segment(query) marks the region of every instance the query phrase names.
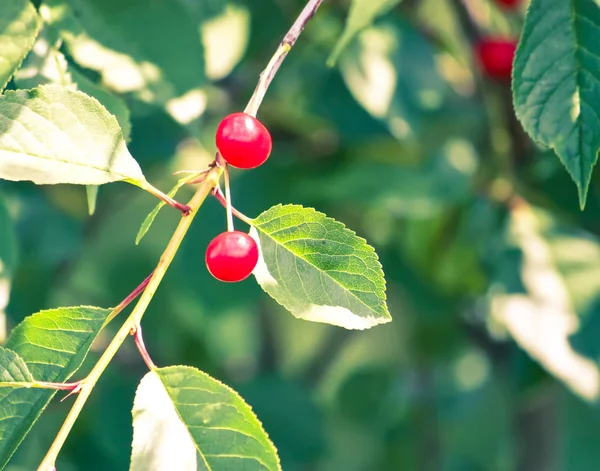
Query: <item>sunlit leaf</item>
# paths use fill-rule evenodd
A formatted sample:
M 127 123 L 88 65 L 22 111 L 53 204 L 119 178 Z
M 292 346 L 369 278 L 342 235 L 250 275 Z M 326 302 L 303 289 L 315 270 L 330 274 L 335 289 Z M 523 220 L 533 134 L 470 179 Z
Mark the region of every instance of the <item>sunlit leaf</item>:
M 370 25 L 375 19 L 391 10 L 401 0 L 353 0 L 351 4 L 348 16 L 344 30 L 336 45 L 334 50 L 328 60 L 328 65 L 333 66 L 342 51 L 343 51 L 359 32 Z
M 17 380 L 26 381 L 32 378 L 39 381 L 56 382 L 66 382 L 81 365 L 94 340 L 103 326 L 110 311 L 93 307 L 71 307 L 43 311 L 28 317 L 14 329 L 5 346 L 20 356 L 30 372 L 30 377 L 23 373 Z M 57 391 L 36 389 L 21 389 L 17 392 L 9 388 L 0 388 L 0 469 L 4 466 Z M 14 407 L 18 402 L 18 412 Z
M 198 467 L 198 454 L 194 443 L 188 431 L 179 416 L 173 403 L 159 377 L 155 372 L 151 371 L 144 376 L 137 389 L 132 412 L 133 416 L 133 438 L 130 471 L 139 471 L 152 470 L 157 471 L 175 469 L 179 471 L 196 471 Z
M 37 14 L 35 9 L 29 0 L 3 0 L 0 10 L 0 50 L 2 51 L 0 61 L 0 91 L 2 91 L 31 48 L 38 33 L 39 28 L 41 24 L 41 20 Z
M 598 294 L 600 290 L 600 241 L 588 233 L 561 224 L 547 212 L 522 203 L 512 210 L 508 224 L 505 243 L 497 254 L 495 261 L 495 277 L 488 293 L 490 305 L 490 325 L 497 333 L 501 326 L 523 349 L 549 372 L 565 383 L 573 391 L 585 399 L 594 400 L 600 397 L 600 370 L 598 365 L 597 326 L 600 321 L 600 311 L 598 307 Z
M 419 132 L 421 127 L 431 126 L 431 114 L 439 110 L 447 99 L 448 86 L 438 72 L 434 48 L 424 37 L 422 33 L 405 21 L 391 20 L 363 30 L 339 59 L 339 69 L 348 88 L 359 104 L 374 117 L 385 123 L 392 135 L 399 139 L 413 138 Z
M 125 180 L 140 186 L 144 185 L 145 179 L 138 164 L 128 151 L 117 120 L 96 100 L 80 92 L 50 85 L 46 85 L 30 90 L 8 91 L 0 99 L 0 178 L 11 180 L 30 180 L 37 184 L 50 184 L 65 183 L 97 185 L 121 180 Z
M 261 256 L 254 274 L 258 282 L 266 292 L 298 318 L 341 326 L 350 329 L 365 329 L 391 320 L 386 304 L 385 283 L 382 270 L 375 251 L 361 238 L 342 224 L 313 209 L 295 205 L 277 205 L 261 214 L 251 222 L 253 226 L 250 233 L 260 246 Z
M 202 37 L 205 50 L 205 67 L 207 77 L 212 80 L 219 80 L 229 75 L 242 58 L 249 41 L 250 17 L 248 10 L 241 5 L 227 4 L 225 10 L 211 19 L 205 21 L 202 28 Z
M 51 25 L 58 30 L 74 60 L 82 66 L 100 72 L 104 85 L 119 93 L 134 93 L 139 100 L 168 106 L 170 100 L 188 96 L 204 83 L 205 77 L 202 39 L 198 26 L 186 10 L 177 2 L 161 0 L 148 3 L 129 0 L 50 0 L 46 2 L 50 12 Z
M 138 389 L 134 409 L 134 439 L 131 471 L 152 469 L 156 471 L 176 469 L 184 471 L 202 469 L 213 471 L 224 471 L 238 469 L 249 471 L 277 471 L 281 469 L 275 448 L 250 408 L 236 392 L 202 372 L 190 367 L 177 366 L 157 369 L 146 376 Z
M 596 163 L 600 146 L 600 117 L 597 111 L 597 105 L 600 100 L 600 41 L 600 5 L 595 0 L 571 0 L 557 3 L 552 0 L 532 0 L 529 9 L 515 60 L 513 89 L 515 111 L 524 128 L 534 140 L 548 147 L 553 148 L 567 169 L 578 188 L 580 205 L 584 207 L 593 167 Z

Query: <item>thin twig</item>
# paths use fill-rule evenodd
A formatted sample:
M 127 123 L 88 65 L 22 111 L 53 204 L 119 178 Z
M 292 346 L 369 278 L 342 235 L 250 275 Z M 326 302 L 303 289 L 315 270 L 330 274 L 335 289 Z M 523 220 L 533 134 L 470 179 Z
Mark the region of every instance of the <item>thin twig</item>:
M 290 29 L 284 37 L 277 50 L 260 76 L 259 82 L 245 110 L 245 113 L 255 117 L 267 91 L 271 83 L 285 58 L 295 43 L 308 22 L 315 14 L 323 0 L 309 0 L 304 8 Z
M 214 165 L 207 174 L 188 205 L 181 205 L 175 202 L 183 213 L 190 215 L 181 219 L 169 243 L 147 283 L 140 299 L 130 315 L 119 330 L 87 377 L 80 382 L 80 392 L 51 446 L 39 467 L 37 471 L 54 471 L 56 459 L 72 428 L 98 380 L 125 340 L 133 329 L 140 325 L 140 321 L 160 284 L 199 208 L 218 183 L 223 171 L 222 165 Z M 313 16 L 323 0 L 310 0 L 307 4 L 291 28 L 260 78 L 254 93 L 246 109 L 249 114 L 255 115 L 267 90 L 284 58 L 295 43 L 309 19 Z M 152 189 L 165 196 L 163 193 L 148 184 Z
M 212 192 L 213 196 L 220 202 L 223 207 L 227 208 L 227 201 L 225 196 L 224 196 L 220 186 L 217 185 Z M 251 219 L 236 209 L 231 205 L 231 210 L 232 214 L 236 216 L 239 219 L 248 224 L 251 224 Z
M 199 208 L 217 183 L 222 172 L 221 167 L 214 167 L 208 175 L 206 179 L 198 189 L 190 202 L 191 213 L 189 217 L 182 218 L 150 279 L 140 299 L 132 312 L 117 333 L 87 377 L 81 381 L 80 392 L 48 452 L 39 467 L 37 471 L 46 471 L 53 468 L 57 457 L 73 426 L 98 380 L 133 328 L 138 325 L 176 253 Z
M 224 168 L 225 193 L 226 203 L 225 208 L 226 206 L 227 224 L 227 230 L 230 232 L 234 231 L 234 225 L 232 211 L 232 204 L 230 186 L 229 166 L 226 164 Z
M 143 338 L 141 325 L 137 325 L 132 331 L 132 335 L 134 336 L 134 340 L 140 354 L 145 363 L 150 370 L 156 369 L 156 366 L 152 360 L 146 348 Z
M 162 191 L 148 183 L 140 188 L 155 196 L 168 205 L 180 211 L 184 217 L 190 214 L 191 208 L 187 205 L 177 202 L 175 199 L 164 193 Z

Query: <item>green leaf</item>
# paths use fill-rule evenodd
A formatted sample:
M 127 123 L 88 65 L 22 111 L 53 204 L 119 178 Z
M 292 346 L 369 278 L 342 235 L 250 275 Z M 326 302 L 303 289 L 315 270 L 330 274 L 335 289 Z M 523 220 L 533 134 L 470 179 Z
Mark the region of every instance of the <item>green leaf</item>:
M 333 66 L 341 53 L 361 30 L 367 27 L 378 17 L 385 14 L 401 1 L 399 0 L 353 0 L 350 9 L 344 30 L 328 60 L 328 65 Z
M 439 72 L 434 48 L 419 30 L 406 21 L 399 19 L 389 19 L 362 31 L 339 59 L 339 69 L 346 85 L 358 103 L 371 115 L 385 124 L 393 136 L 404 142 L 409 138 L 416 140 L 435 125 L 432 119 L 447 101 L 449 88 Z M 456 120 L 457 113 L 454 109 L 452 119 Z M 462 118 L 464 110 L 460 109 Z
M 93 215 L 95 213 L 98 194 L 99 187 L 94 185 L 86 185 L 86 197 L 88 208 L 89 215 Z
M 10 457 L 20 442 L 27 433 L 33 421 L 28 422 L 28 418 L 32 416 L 32 405 L 39 401 L 42 395 L 46 396 L 53 393 L 51 391 L 17 388 L 2 387 L 0 391 L 0 469 L 4 468 Z M 13 351 L 0 347 L 0 382 L 33 382 L 33 377 L 23 359 Z
M 567 169 L 578 188 L 580 204 L 584 208 L 593 167 L 596 163 L 600 146 L 600 116 L 597 111 L 600 95 L 600 7 L 595 0 L 571 0 L 560 2 L 549 0 L 532 0 L 529 9 L 514 64 L 513 79 L 513 96 L 516 113 L 524 128 L 535 141 L 554 150 Z
M 135 242 L 137 246 L 146 234 L 157 216 L 159 211 L 167 204 L 161 200 L 155 207 L 148 215 L 143 222 L 137 234 Z M 175 197 L 179 189 L 185 185 L 191 178 L 184 178 L 177 182 L 177 183 L 167 195 L 171 197 Z
M 6 383 L 21 382 L 33 382 L 34 379 L 23 359 L 16 353 L 6 348 L 0 347 L 0 382 Z M 22 404 L 16 404 L 17 407 Z
M 196 447 L 188 431 L 178 415 L 173 403 L 156 372 L 152 371 L 144 376 L 137 389 L 132 411 L 133 419 L 133 438 L 130 471 L 160 470 L 176 469 L 180 471 L 194 471 L 198 470 Z
M 0 49 L 2 52 L 0 63 L 0 91 L 3 90 L 31 48 L 38 33 L 41 21 L 35 9 L 29 0 L 4 0 L 0 9 Z
M 134 435 L 131 471 L 152 469 L 158 471 L 176 469 L 184 471 L 194 471 L 199 468 L 211 471 L 224 471 L 238 469 L 249 471 L 276 471 L 281 469 L 276 450 L 251 409 L 235 391 L 197 369 L 183 366 L 175 366 L 155 370 L 147 374 L 140 384 L 134 406 Z
M 503 329 L 534 359 L 550 373 L 563 382 L 574 392 L 583 398 L 593 402 L 600 397 L 600 352 L 597 341 L 600 322 L 600 307 L 597 302 L 600 289 L 600 240 L 588 233 L 561 223 L 547 212 L 523 203 L 511 210 L 503 242 L 494 261 L 495 272 L 488 294 L 490 321 L 497 335 Z
M 97 185 L 122 180 L 141 186 L 145 185 L 145 179 L 138 164 L 128 151 L 117 121 L 98 101 L 82 93 L 47 84 L 31 90 L 8 91 L 0 99 L 0 178 L 17 181 L 30 180 L 37 184 L 51 184 L 64 183 Z
M 385 283 L 383 272 L 374 249 L 361 238 L 342 224 L 313 209 L 295 205 L 277 205 L 266 211 L 253 220 L 250 234 L 259 244 L 261 255 L 254 275 L 262 288 L 296 317 L 307 320 L 327 323 L 351 329 L 366 329 L 392 320 L 386 306 Z
M 27 380 L 34 378 L 39 381 L 56 382 L 65 382 L 78 370 L 111 311 L 94 307 L 70 307 L 43 311 L 28 317 L 13 330 L 5 346 L 20 356 L 30 372 Z M 57 391 L 52 390 L 22 389 L 13 395 L 14 390 L 7 388 L 1 388 L 0 396 L 0 470 L 4 466 Z M 15 403 L 19 406 L 18 415 L 15 409 Z M 18 380 L 25 381 L 25 375 Z M 16 416 L 19 420 L 10 420 Z
M 86 94 L 95 98 L 112 114 L 117 118 L 123 135 L 126 141 L 129 141 L 131 129 L 130 114 L 125 102 L 88 78 L 71 65 L 59 50 L 60 40 L 52 42 L 50 29 L 46 26 L 38 37 L 32 49 L 15 75 L 14 81 L 19 88 L 34 88 L 40 85 L 53 84 L 84 92 Z
M 103 84 L 118 93 L 133 93 L 139 99 L 145 102 L 168 106 L 171 100 L 187 97 L 195 104 L 198 99 L 198 88 L 205 84 L 204 55 L 201 35 L 197 23 L 179 2 L 160 0 L 148 3 L 131 0 L 49 0 L 45 2 L 49 10 L 50 23 L 60 34 L 74 60 L 83 67 L 97 71 L 101 74 Z M 201 114 L 202 108 L 197 106 L 196 112 Z M 180 55 L 185 50 L 185 61 Z

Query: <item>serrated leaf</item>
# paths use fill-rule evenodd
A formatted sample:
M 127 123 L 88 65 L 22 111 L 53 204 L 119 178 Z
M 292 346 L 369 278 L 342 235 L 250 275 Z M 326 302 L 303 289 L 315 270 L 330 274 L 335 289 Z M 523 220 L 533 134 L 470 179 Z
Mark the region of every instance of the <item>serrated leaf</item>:
M 0 59 L 0 91 L 3 90 L 31 48 L 38 33 L 41 21 L 35 9 L 29 0 L 4 0 L 0 9 L 0 49 L 2 52 Z
M 52 382 L 65 382 L 78 370 L 111 311 L 94 307 L 71 307 L 43 311 L 28 317 L 12 331 L 5 347 L 19 355 L 26 365 L 34 380 Z M 30 389 L 21 389 L 12 396 L 11 389 L 1 388 L 0 396 L 0 469 L 2 469 L 56 392 L 52 390 Z M 13 399 L 18 396 L 18 421 L 7 419 L 15 415 Z
M 138 164 L 128 151 L 117 120 L 96 100 L 81 92 L 50 85 L 44 85 L 31 90 L 8 91 L 0 99 L 0 178 L 17 181 L 30 180 L 37 184 L 54 184 L 63 183 L 97 185 L 122 180 L 141 186 L 145 185 L 145 179 Z
M 374 249 L 361 238 L 342 224 L 313 209 L 295 205 L 277 205 L 266 211 L 253 220 L 250 234 L 260 246 L 260 258 L 254 274 L 261 287 L 272 297 L 297 317 L 305 320 L 327 323 L 351 329 L 366 329 L 392 320 L 386 305 L 385 282 L 383 272 Z
M 496 333 L 502 328 L 534 359 L 550 373 L 563 382 L 574 392 L 586 400 L 595 401 L 600 397 L 600 371 L 599 364 L 600 352 L 597 341 L 600 316 L 598 297 L 600 290 L 600 241 L 593 235 L 561 223 L 546 211 L 522 203 L 511 210 L 504 239 L 494 264 L 495 272 L 488 294 L 490 321 Z
M 158 369 L 148 374 L 141 384 L 136 397 L 137 408 L 134 406 L 134 446 L 131 471 L 152 469 L 156 471 L 175 469 L 171 462 L 177 460 L 176 470 L 191 471 L 198 469 L 213 471 L 225 471 L 237 469 L 248 471 L 277 471 L 281 469 L 276 450 L 251 409 L 235 391 L 197 369 L 181 366 Z M 161 435 L 169 441 L 158 444 L 157 437 L 147 433 L 148 429 L 161 431 Z
M 179 417 L 171 399 L 157 374 L 152 370 L 144 376 L 137 389 L 132 412 L 133 418 L 133 438 L 130 471 L 139 471 L 152 470 L 157 471 L 175 469 L 179 471 L 197 471 L 198 463 L 196 447 L 187 429 Z
M 532 0 L 527 15 L 520 43 L 515 58 L 513 76 L 513 96 L 516 113 L 524 128 L 535 141 L 554 150 L 567 169 L 578 188 L 580 204 L 584 208 L 591 176 L 600 148 L 600 116 L 597 111 L 597 105 L 600 101 L 600 11 L 600 5 L 594 0 L 572 0 L 557 2 L 550 0 Z
M 369 26 L 375 19 L 384 14 L 400 2 L 400 0 L 354 0 L 351 4 L 348 16 L 344 30 L 328 60 L 328 65 L 333 66 L 341 53 L 361 30 Z
M 2 469 L 28 430 L 24 419 L 31 414 L 31 405 L 39 400 L 41 394 L 48 394 L 48 391 L 18 388 L 0 388 L 0 469 Z M 0 381 L 20 383 L 34 381 L 24 361 L 14 352 L 8 349 L 0 347 Z
M 89 79 L 69 63 L 63 53 L 59 51 L 60 40 L 52 40 L 50 28 L 46 26 L 40 33 L 34 44 L 32 49 L 15 75 L 14 80 L 18 88 L 34 88 L 42 85 L 53 84 L 79 91 L 97 99 L 107 110 L 117 118 L 125 140 L 129 142 L 131 129 L 130 114 L 125 102 Z

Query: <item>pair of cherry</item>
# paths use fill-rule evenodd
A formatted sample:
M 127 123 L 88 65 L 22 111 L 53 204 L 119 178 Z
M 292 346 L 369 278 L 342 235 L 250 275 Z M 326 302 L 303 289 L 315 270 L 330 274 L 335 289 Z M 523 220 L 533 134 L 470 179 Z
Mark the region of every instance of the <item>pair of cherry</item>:
M 242 169 L 251 169 L 262 165 L 269 157 L 272 147 L 272 140 L 269 132 L 263 124 L 255 118 L 245 113 L 234 113 L 224 118 L 217 129 L 216 138 L 216 145 L 223 159 L 231 166 Z M 259 256 L 258 246 L 251 236 L 243 232 L 231 230 L 220 234 L 209 243 L 206 253 L 206 264 L 209 271 L 218 280 L 226 282 L 236 282 L 241 281 L 249 276 L 256 266 Z

